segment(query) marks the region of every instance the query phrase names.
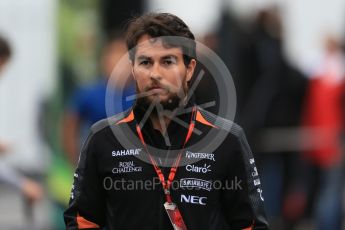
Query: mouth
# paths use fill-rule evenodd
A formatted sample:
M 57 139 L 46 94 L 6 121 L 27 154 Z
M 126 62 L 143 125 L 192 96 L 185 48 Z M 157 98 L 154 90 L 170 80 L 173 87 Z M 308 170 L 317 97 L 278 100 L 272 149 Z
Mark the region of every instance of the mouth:
M 153 86 L 149 88 L 149 90 L 160 89 L 164 89 L 162 87 L 158 86 Z
M 166 93 L 167 90 L 163 87 L 157 85 L 149 87 L 147 91 L 151 94 L 162 94 Z

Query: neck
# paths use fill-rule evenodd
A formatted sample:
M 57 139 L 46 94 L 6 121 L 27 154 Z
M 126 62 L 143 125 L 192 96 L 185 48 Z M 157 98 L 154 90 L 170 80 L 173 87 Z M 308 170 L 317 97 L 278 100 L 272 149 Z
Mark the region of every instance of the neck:
M 173 110 L 169 116 L 168 116 L 165 114 L 158 114 L 160 113 L 156 110 L 155 112 L 151 112 L 150 116 L 149 117 L 152 123 L 153 128 L 160 131 L 163 135 L 165 134 L 168 126 L 171 121 L 173 116 L 175 116 L 175 114 L 179 108 L 184 108 L 186 104 L 186 102 L 187 96 L 183 99 L 183 103 L 177 108 Z

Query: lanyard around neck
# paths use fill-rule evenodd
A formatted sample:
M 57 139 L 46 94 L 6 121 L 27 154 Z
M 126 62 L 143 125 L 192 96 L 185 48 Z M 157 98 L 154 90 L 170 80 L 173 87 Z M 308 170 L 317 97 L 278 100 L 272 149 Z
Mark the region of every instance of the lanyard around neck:
M 163 187 L 167 202 L 171 203 L 172 201 L 170 193 L 170 187 L 173 181 L 177 171 L 180 161 L 182 157 L 182 152 L 185 147 L 186 144 L 190 138 L 194 128 L 195 122 L 194 116 L 196 112 L 196 108 L 194 105 L 192 112 L 191 119 L 186 137 L 181 151 L 176 158 L 170 170 L 169 177 L 168 175 L 168 180 L 166 180 L 162 172 L 162 171 L 155 160 L 149 152 L 145 141 L 142 134 L 140 126 L 137 123 L 136 128 L 136 129 L 140 139 L 146 150 L 153 166 Z

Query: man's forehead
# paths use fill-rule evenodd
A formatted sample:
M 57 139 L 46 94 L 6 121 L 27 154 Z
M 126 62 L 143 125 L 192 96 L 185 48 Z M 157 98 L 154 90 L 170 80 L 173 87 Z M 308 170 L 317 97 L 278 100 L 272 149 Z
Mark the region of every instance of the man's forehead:
M 138 44 L 136 48 L 136 57 L 141 57 L 145 56 L 147 57 L 160 56 L 158 57 L 167 56 L 174 56 L 179 57 L 177 56 L 183 55 L 182 48 L 178 47 L 170 47 L 166 45 L 164 45 L 162 39 L 160 38 L 152 38 L 148 35 L 144 35 L 138 40 Z

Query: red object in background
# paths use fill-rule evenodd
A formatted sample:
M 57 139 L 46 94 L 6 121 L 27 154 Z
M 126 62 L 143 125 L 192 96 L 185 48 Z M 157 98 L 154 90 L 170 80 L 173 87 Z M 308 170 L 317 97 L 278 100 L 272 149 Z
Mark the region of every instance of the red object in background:
M 340 140 L 344 125 L 343 101 L 344 89 L 345 89 L 343 80 L 339 81 L 332 81 L 332 75 L 326 75 L 311 80 L 308 89 L 303 120 L 303 127 L 315 129 L 311 139 L 313 148 L 305 152 L 305 156 L 315 164 L 324 168 L 333 166 L 339 159 L 342 153 L 341 143 Z

